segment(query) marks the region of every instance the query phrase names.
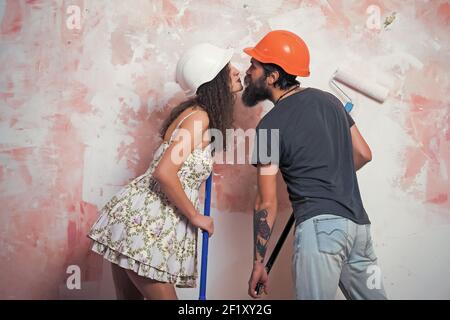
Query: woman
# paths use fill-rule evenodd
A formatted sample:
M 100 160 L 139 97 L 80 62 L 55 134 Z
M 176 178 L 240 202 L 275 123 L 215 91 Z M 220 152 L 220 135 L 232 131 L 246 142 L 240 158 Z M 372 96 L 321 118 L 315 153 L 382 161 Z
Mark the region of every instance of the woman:
M 102 255 L 106 259 L 112 262 L 115 286 L 119 298 L 134 299 L 177 299 L 175 287 L 195 287 L 197 275 L 197 232 L 199 228 L 213 234 L 214 228 L 212 218 L 200 214 L 198 197 L 199 188 L 211 173 L 213 162 L 212 154 L 213 148 L 207 130 L 213 128 L 220 130 L 225 140 L 225 130 L 231 127 L 233 109 L 236 93 L 243 89 L 238 70 L 230 64 L 233 51 L 219 48 L 205 43 L 193 47 L 182 56 L 177 65 L 176 79 L 190 99 L 175 107 L 164 123 L 161 130 L 162 143 L 154 154 L 154 158 L 146 172 L 135 179 L 115 195 L 101 210 L 101 215 L 91 229 L 88 236 L 94 241 L 92 250 Z

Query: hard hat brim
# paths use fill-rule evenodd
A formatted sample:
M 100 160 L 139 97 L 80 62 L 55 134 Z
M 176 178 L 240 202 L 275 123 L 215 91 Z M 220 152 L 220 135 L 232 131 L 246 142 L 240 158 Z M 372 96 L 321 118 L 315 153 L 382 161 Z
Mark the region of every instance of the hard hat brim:
M 279 65 L 282 68 L 288 73 L 294 75 L 303 77 L 307 77 L 311 74 L 308 70 L 304 70 L 291 68 L 287 69 L 287 68 L 282 66 L 282 63 L 280 63 L 278 58 L 274 57 L 265 56 L 260 53 L 253 47 L 248 47 L 243 49 L 244 52 L 258 61 L 262 62 L 263 63 L 271 63 Z

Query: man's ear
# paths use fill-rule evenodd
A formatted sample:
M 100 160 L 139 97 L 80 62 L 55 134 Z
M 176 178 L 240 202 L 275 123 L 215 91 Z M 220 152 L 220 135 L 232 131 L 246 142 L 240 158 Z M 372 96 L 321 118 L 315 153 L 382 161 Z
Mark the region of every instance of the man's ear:
M 267 84 L 273 86 L 275 82 L 279 79 L 279 75 L 280 76 L 278 71 L 274 71 L 270 73 L 267 78 Z

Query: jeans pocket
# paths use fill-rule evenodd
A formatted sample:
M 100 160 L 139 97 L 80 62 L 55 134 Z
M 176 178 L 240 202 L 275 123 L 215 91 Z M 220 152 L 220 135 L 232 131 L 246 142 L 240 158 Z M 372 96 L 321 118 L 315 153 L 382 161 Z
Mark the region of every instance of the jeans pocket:
M 320 219 L 321 218 L 314 219 L 314 224 L 316 236 L 317 240 L 318 250 L 322 253 L 333 255 L 339 254 L 346 248 L 347 244 L 347 219 L 339 217 L 332 218 Z

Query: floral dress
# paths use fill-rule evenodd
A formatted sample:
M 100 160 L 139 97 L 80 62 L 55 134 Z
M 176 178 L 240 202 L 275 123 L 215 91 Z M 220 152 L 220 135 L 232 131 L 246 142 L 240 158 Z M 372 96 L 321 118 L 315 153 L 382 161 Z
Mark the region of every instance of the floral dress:
M 94 242 L 91 249 L 111 262 L 133 271 L 139 275 L 155 280 L 174 284 L 178 287 L 196 287 L 197 269 L 197 239 L 198 229 L 190 224 L 187 218 L 170 202 L 162 191 L 157 181 L 152 177 L 152 173 L 172 141 L 175 132 L 184 120 L 196 111 L 181 120 L 168 142 L 163 142 L 155 152 L 154 158 L 146 172 L 132 181 L 112 197 L 100 211 L 100 216 L 91 229 L 88 235 Z M 211 143 L 203 149 L 197 148 L 186 159 L 177 173 L 186 194 L 198 212 L 200 208 L 198 198 L 200 186 L 212 172 L 213 162 L 211 151 Z

